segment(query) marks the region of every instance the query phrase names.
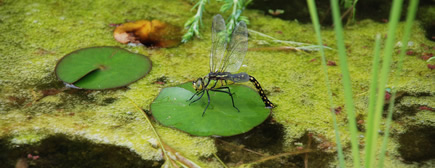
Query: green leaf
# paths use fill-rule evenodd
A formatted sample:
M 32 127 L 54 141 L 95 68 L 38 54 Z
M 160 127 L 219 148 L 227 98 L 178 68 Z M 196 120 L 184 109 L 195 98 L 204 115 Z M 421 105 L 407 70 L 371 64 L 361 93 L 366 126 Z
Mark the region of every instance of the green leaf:
M 189 105 L 190 101 L 187 100 L 195 93 L 190 82 L 175 87 L 171 87 L 163 89 L 151 105 L 151 112 L 155 119 L 163 125 L 175 128 L 194 135 L 201 136 L 230 136 L 244 133 L 250 130 L 254 127 L 262 123 L 269 115 L 271 110 L 266 108 L 259 95 L 256 91 L 246 86 L 240 85 L 231 85 L 229 86 L 233 95 L 235 106 L 241 111 L 239 112 L 232 106 L 231 97 L 225 93 L 209 91 L 210 95 L 210 104 L 204 115 L 202 115 L 208 101 L 206 92 L 201 99 L 196 102 Z M 192 100 L 198 99 L 196 95 Z
M 231 1 L 230 3 L 226 3 L 221 6 L 220 11 L 223 12 L 227 11 L 228 10 L 232 7 L 233 3 Z
M 106 89 L 119 87 L 127 85 L 145 76 L 151 69 L 151 61 L 146 56 L 130 52 L 124 49 L 116 47 L 92 47 L 77 50 L 64 56 L 58 63 L 55 69 L 55 73 L 58 78 L 66 83 L 71 84 L 77 87 L 85 89 L 93 89 L 97 90 L 102 89 Z

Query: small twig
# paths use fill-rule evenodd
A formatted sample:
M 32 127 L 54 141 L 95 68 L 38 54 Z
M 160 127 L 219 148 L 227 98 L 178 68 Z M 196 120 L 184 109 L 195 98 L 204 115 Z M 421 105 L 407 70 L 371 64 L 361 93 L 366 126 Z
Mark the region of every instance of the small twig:
M 259 35 L 259 36 L 271 39 L 272 42 L 279 43 L 287 44 L 292 45 L 301 46 L 299 47 L 292 47 L 294 48 L 302 50 L 312 51 L 316 51 L 321 47 L 322 47 L 326 49 L 331 49 L 332 51 L 332 48 L 325 46 L 314 45 L 312 44 L 299 42 L 291 41 L 280 40 L 278 39 L 263 33 L 250 29 L 248 29 L 249 33 L 251 33 Z
M 177 165 L 180 165 L 184 167 L 195 168 L 196 168 L 200 167 L 192 161 L 186 158 L 180 154 L 175 150 L 169 146 L 164 143 L 161 139 L 158 133 L 154 127 L 151 121 L 144 111 L 140 108 L 139 108 L 137 104 L 133 102 L 130 98 L 126 97 L 137 109 L 141 111 L 147 122 L 150 126 L 154 133 L 159 143 L 154 145 L 157 147 L 161 147 L 159 148 L 162 149 L 163 157 L 166 161 L 162 167 L 165 167 L 165 164 L 168 164 L 168 162 L 174 167 L 180 167 Z
M 163 144 L 162 140 L 161 140 L 159 135 L 155 129 L 151 121 L 146 114 L 141 108 L 139 108 L 137 104 L 130 99 L 131 98 L 125 97 L 130 100 L 130 101 L 135 107 L 141 111 L 147 122 L 150 126 L 156 137 L 159 143 L 159 144 Z M 168 157 L 166 151 L 164 147 L 161 148 L 164 154 L 164 156 L 169 158 L 169 155 Z
M 311 147 L 312 140 L 312 136 L 311 133 L 308 133 L 308 136 L 307 149 L 310 149 Z M 308 168 L 308 153 L 305 153 L 304 164 L 305 164 L 305 168 Z
M 181 165 L 186 166 L 192 168 L 201 167 L 199 166 L 190 160 L 186 158 L 179 153 L 174 149 L 168 145 L 164 143 L 163 144 L 164 147 L 169 153 L 170 154 L 174 156 L 170 158 L 176 157 L 175 161 Z M 174 160 L 173 158 L 172 160 Z
M 341 20 L 345 19 L 343 18 L 346 17 L 346 15 L 348 15 L 352 10 L 353 12 L 353 7 L 354 6 L 350 7 L 345 11 L 341 17 Z
M 48 96 L 55 95 L 59 93 L 69 89 L 70 88 L 62 88 L 60 89 L 51 89 L 43 90 L 42 93 L 42 97 L 41 95 L 38 99 L 38 96 L 37 96 L 35 91 L 33 90 L 32 89 L 32 94 L 33 98 L 32 102 L 29 103 L 24 106 L 28 107 L 32 105 L 33 104 L 34 104 L 44 98 Z
M 312 152 L 314 150 L 308 149 L 304 149 L 306 150 L 302 150 L 294 152 L 288 153 L 284 153 L 272 156 L 265 157 L 259 160 L 249 163 L 241 165 L 241 167 L 244 167 L 244 165 L 252 165 L 264 162 L 270 160 L 286 156 L 298 155 L 300 154 Z
M 249 48 L 248 51 L 274 51 L 278 50 L 283 51 L 303 51 L 299 49 L 294 47 L 282 46 L 278 46 L 280 47 L 269 47 L 253 48 Z
M 246 151 L 249 152 L 262 156 L 267 156 L 263 154 L 247 148 L 236 145 L 225 141 L 220 139 L 215 139 L 223 143 L 227 143 L 225 144 L 230 145 Z
M 286 41 L 280 40 L 278 39 L 263 33 L 250 29 L 248 29 L 248 32 L 251 33 L 257 34 L 257 35 L 271 39 L 275 42 L 290 44 L 297 45 L 305 45 L 306 43 L 297 42 L 291 41 Z

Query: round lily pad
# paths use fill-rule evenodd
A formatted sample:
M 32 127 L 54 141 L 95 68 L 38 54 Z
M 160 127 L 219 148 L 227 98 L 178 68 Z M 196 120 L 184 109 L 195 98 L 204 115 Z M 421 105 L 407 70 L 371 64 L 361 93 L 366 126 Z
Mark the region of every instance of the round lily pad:
M 256 91 L 246 86 L 240 85 L 231 85 L 229 86 L 233 95 L 235 106 L 241 111 L 239 112 L 232 106 L 231 97 L 225 93 L 210 91 L 210 104 L 203 117 L 202 114 L 207 105 L 208 99 L 206 94 L 198 101 L 189 105 L 190 101 L 187 100 L 195 93 L 190 82 L 176 87 L 171 87 L 163 89 L 151 105 L 151 112 L 155 119 L 163 125 L 175 128 L 197 136 L 231 136 L 247 132 L 267 119 L 271 110 L 266 108 L 259 95 Z M 199 97 L 195 96 L 192 101 Z
M 77 87 L 85 89 L 95 89 L 93 90 L 107 89 L 119 87 L 127 85 L 145 76 L 151 69 L 152 65 L 150 60 L 144 55 L 133 53 L 121 48 L 115 47 L 92 47 L 77 50 L 64 56 L 57 64 L 55 69 L 55 73 L 58 78 L 66 83 L 71 84 Z

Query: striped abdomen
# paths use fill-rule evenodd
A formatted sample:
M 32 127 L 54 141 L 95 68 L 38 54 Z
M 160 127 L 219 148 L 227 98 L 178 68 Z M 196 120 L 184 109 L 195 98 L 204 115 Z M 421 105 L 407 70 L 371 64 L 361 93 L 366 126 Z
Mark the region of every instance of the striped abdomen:
M 269 100 L 265 94 L 260 84 L 253 76 L 249 76 L 249 81 L 251 81 L 255 86 L 263 101 L 264 102 L 266 107 L 269 108 L 273 108 L 274 106 L 275 105 L 271 102 Z

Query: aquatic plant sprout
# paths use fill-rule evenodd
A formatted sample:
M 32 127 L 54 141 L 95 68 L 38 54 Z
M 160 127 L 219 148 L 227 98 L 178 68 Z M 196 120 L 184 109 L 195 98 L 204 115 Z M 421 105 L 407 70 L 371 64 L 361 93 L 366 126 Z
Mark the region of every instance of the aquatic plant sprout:
M 189 29 L 188 30 L 182 37 L 182 42 L 186 42 L 190 40 L 193 36 L 197 36 L 199 39 L 201 36 L 199 29 L 202 24 L 202 16 L 204 9 L 205 4 L 209 1 L 207 0 L 200 0 L 193 6 L 192 10 L 193 9 L 196 7 L 198 8 L 196 14 L 188 20 L 186 22 L 184 26 Z
M 247 17 L 243 16 L 241 16 L 241 14 L 245 8 L 252 0 L 223 0 L 224 2 L 220 10 L 221 12 L 225 12 L 233 7 L 232 11 L 227 22 L 227 30 L 228 36 L 231 36 L 231 34 L 236 26 L 238 22 L 243 21 L 247 24 L 249 24 L 249 21 Z
M 224 4 L 222 5 L 220 10 L 221 12 L 225 12 L 233 7 L 232 11 L 229 17 L 228 16 L 227 27 L 227 32 L 230 37 L 231 33 L 236 26 L 237 22 L 243 21 L 249 25 L 249 21 L 247 17 L 241 16 L 241 14 L 245 8 L 252 0 L 223 0 Z M 201 38 L 201 34 L 199 30 L 202 25 L 202 17 L 205 6 L 209 1 L 210 0 L 198 0 L 198 2 L 194 5 L 192 9 L 198 8 L 197 9 L 197 13 L 188 20 L 186 22 L 184 26 L 187 28 L 187 32 L 183 35 L 182 40 L 183 43 L 187 42 L 192 38 L 195 36 L 199 38 Z
M 228 36 L 230 36 L 233 30 L 238 22 L 243 21 L 247 24 L 249 24 L 249 21 L 247 17 L 241 15 L 246 6 L 253 1 L 251 0 L 222 0 L 224 3 L 220 9 L 221 12 L 225 12 L 231 9 L 231 13 L 228 18 L 226 27 Z M 199 0 L 193 7 L 192 9 L 197 8 L 196 14 L 188 20 L 186 22 L 184 26 L 187 28 L 187 32 L 182 36 L 182 42 L 187 42 L 195 36 L 201 39 L 201 34 L 199 30 L 202 25 L 202 18 L 203 12 L 205 8 L 205 4 L 209 2 L 208 0 Z M 320 46 L 311 44 L 298 42 L 282 40 L 278 39 L 254 30 L 248 29 L 249 33 L 256 34 L 260 36 L 268 38 L 272 40 L 272 42 L 293 45 L 298 46 L 293 48 L 297 50 L 310 51 L 318 51 L 320 47 L 328 49 L 333 49 L 325 46 Z

